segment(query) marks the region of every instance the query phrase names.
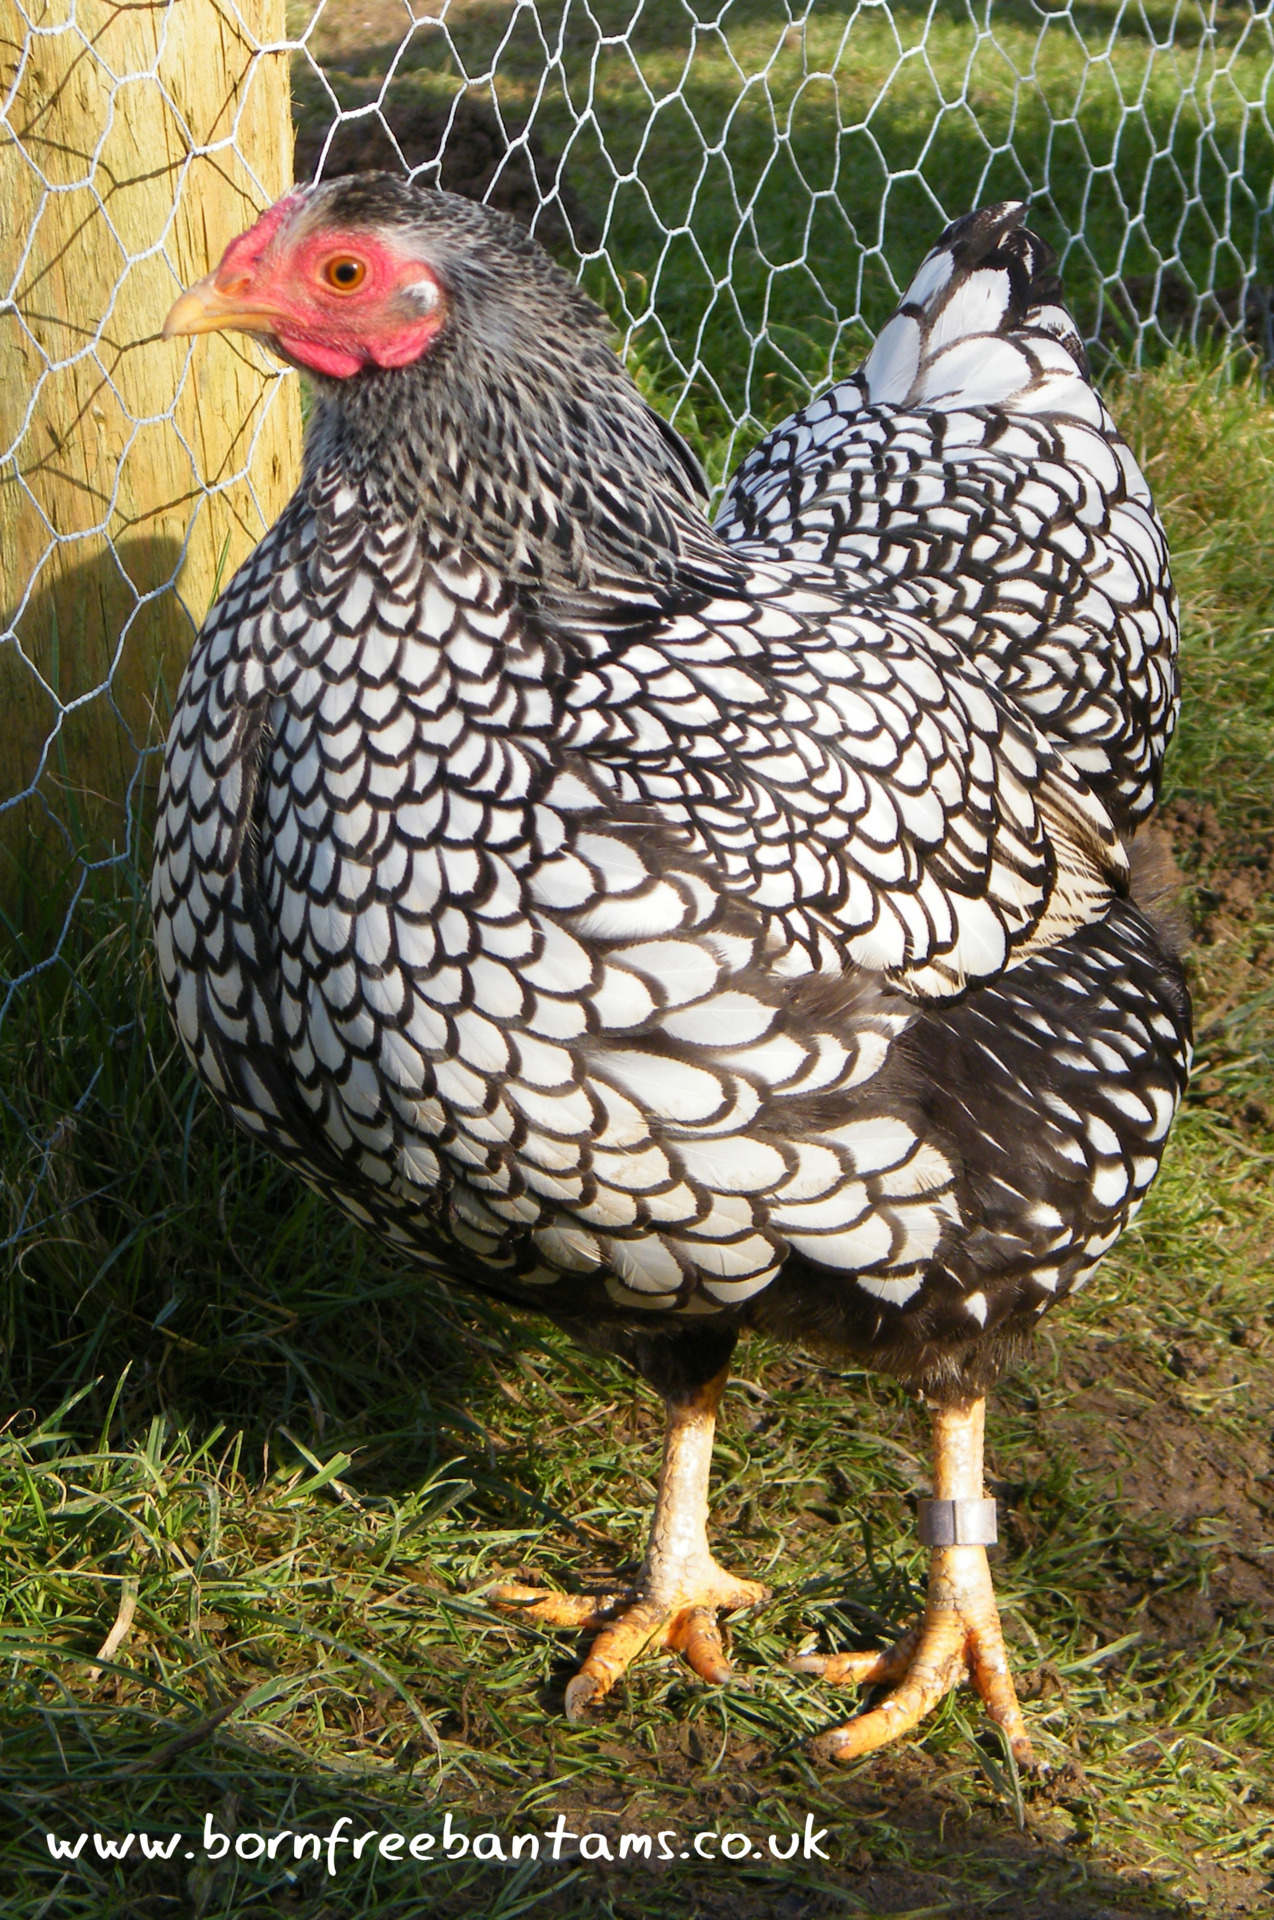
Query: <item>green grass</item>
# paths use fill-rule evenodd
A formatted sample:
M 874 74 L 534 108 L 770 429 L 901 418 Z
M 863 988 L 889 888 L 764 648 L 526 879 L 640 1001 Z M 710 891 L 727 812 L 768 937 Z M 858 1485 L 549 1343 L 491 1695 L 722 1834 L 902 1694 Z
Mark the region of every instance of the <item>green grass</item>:
M 754 1343 L 741 1352 L 716 1458 L 715 1513 L 723 1559 L 774 1584 L 775 1600 L 734 1631 L 741 1686 L 704 1690 L 666 1657 L 643 1662 L 587 1727 L 569 1727 L 559 1712 L 570 1644 L 496 1621 L 468 1593 L 495 1574 L 530 1569 L 566 1585 L 632 1568 L 653 1491 L 659 1409 L 645 1388 L 541 1328 L 426 1289 L 220 1122 L 185 1070 L 155 996 L 142 906 L 129 896 L 83 900 L 60 962 L 14 995 L 3 1028 L 3 1176 L 17 1234 L 0 1317 L 8 1423 L 0 1444 L 0 1561 L 8 1699 L 0 1731 L 0 1784 L 13 1829 L 2 1872 L 15 1916 L 294 1911 L 597 1915 L 1209 1913 L 1266 1912 L 1274 1865 L 1274 1709 L 1270 1702 L 1269 1435 L 1274 1409 L 1271 991 L 1274 698 L 1274 414 L 1256 380 L 1179 358 L 1111 390 L 1165 504 L 1186 604 L 1186 721 L 1172 761 L 1167 803 L 1204 933 L 1193 962 L 1200 1004 L 1201 1075 L 1142 1220 L 1087 1292 L 1044 1327 L 1031 1363 L 995 1397 L 989 1457 L 1010 1518 L 996 1574 L 1036 1737 L 1059 1783 L 1017 1811 L 1005 1763 L 968 1695 L 952 1697 L 912 1744 L 830 1777 L 811 1770 L 800 1743 L 848 1703 L 783 1671 L 782 1654 L 813 1634 L 835 1644 L 887 1633 L 913 1610 L 922 1587 L 909 1496 L 924 1479 L 924 1417 L 896 1387 Z M 266 1863 L 52 1863 L 44 1832 L 198 1833 L 205 1813 L 224 1831 L 328 1830 L 340 1812 L 378 1830 L 437 1831 L 446 1811 L 471 1833 L 545 1830 L 560 1811 L 573 1831 L 828 1828 L 830 1864 L 636 1867 L 348 1862 L 335 1879 L 307 1864 L 293 1883 Z M 94 1659 L 122 1609 L 132 1619 L 111 1659 Z M 33 914 L 31 952 L 49 945 Z

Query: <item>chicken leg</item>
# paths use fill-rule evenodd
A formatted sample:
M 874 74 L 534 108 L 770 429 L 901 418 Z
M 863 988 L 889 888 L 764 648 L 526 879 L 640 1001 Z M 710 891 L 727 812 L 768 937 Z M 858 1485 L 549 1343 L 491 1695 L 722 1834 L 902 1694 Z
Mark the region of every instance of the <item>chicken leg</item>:
M 873 1685 L 898 1683 L 880 1705 L 817 1738 L 812 1747 L 817 1758 L 849 1762 L 908 1733 L 955 1685 L 970 1677 L 993 1720 L 1003 1729 L 1019 1768 L 1035 1770 L 1036 1764 L 1014 1688 L 984 1545 L 958 1544 L 932 1547 L 926 1606 L 922 1621 L 887 1651 L 798 1656 L 790 1664 L 834 1683 Z M 984 1398 L 933 1410 L 934 1502 L 982 1502 Z
M 765 1587 L 726 1572 L 713 1558 L 707 1542 L 708 1486 L 717 1409 L 726 1383 L 728 1366 L 702 1385 L 665 1400 L 667 1420 L 655 1508 L 644 1563 L 633 1591 L 588 1596 L 552 1593 L 527 1585 L 501 1585 L 482 1596 L 493 1606 L 544 1626 L 600 1631 L 580 1669 L 565 1690 L 566 1716 L 578 1720 L 590 1704 L 603 1698 L 639 1654 L 650 1647 L 680 1651 L 700 1678 L 717 1685 L 728 1679 L 731 1671 L 717 1618 L 718 1613 L 756 1606 L 768 1596 Z

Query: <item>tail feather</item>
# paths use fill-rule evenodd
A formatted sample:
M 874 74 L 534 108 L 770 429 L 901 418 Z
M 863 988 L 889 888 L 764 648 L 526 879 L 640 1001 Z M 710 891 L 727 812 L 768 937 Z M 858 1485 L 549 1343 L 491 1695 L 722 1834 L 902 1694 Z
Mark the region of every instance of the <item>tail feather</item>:
M 1080 379 L 1089 379 L 1088 357 L 1063 301 L 1053 250 L 1023 225 L 1027 210 L 1024 202 L 1005 202 L 964 215 L 949 226 L 919 268 L 892 319 L 882 331 L 860 374 L 870 404 L 942 405 L 945 397 L 964 406 L 1001 400 L 1006 382 L 1018 383 L 1028 370 L 1012 359 L 978 367 L 975 347 L 1023 336 L 1055 340 L 1069 356 Z
M 902 608 L 944 632 L 1023 710 L 1127 830 L 1148 815 L 1175 718 L 1177 614 L 1165 539 L 1145 480 L 1089 377 L 1086 354 L 1062 299 L 1052 251 L 1024 225 L 1026 205 L 1010 201 L 973 212 L 950 226 L 921 265 L 862 369 L 829 387 L 755 446 L 732 479 L 715 524 L 730 546 L 801 568 L 827 567 L 848 599 L 875 612 Z

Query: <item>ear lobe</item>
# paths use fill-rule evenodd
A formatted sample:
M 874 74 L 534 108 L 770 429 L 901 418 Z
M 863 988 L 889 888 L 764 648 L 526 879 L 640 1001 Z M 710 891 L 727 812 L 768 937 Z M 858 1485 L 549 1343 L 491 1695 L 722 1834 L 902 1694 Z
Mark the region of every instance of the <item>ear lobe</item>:
M 424 278 L 419 281 L 407 284 L 401 290 L 402 296 L 408 300 L 422 315 L 430 313 L 438 306 L 441 298 L 441 291 L 436 282 L 430 278 Z

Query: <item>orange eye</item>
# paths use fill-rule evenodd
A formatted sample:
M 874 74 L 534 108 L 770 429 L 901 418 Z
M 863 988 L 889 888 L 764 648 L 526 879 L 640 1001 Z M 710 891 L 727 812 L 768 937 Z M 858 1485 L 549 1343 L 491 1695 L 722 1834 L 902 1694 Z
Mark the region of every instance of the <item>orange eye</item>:
M 327 285 L 336 291 L 346 293 L 356 290 L 366 277 L 366 267 L 363 261 L 354 256 L 338 255 L 329 259 L 323 266 L 322 275 Z

